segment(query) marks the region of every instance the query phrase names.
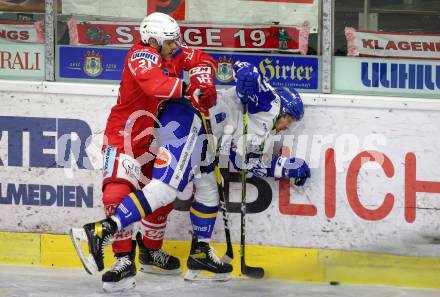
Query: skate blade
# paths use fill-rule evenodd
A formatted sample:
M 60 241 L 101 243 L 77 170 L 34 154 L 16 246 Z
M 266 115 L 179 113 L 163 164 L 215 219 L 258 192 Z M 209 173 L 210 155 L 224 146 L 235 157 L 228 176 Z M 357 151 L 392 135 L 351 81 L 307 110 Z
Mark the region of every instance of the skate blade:
M 97 265 L 92 255 L 90 253 L 87 257 L 82 247 L 82 242 L 88 243 L 88 239 L 86 234 L 83 228 L 72 228 L 70 231 L 70 235 L 72 242 L 79 257 L 87 273 L 93 275 L 98 269 Z
M 136 285 L 136 281 L 134 277 L 130 277 L 122 279 L 118 282 L 103 282 L 103 291 L 107 293 L 121 292 L 134 288 Z
M 140 264 L 140 268 L 139 270 L 144 273 L 154 274 L 161 275 L 180 275 L 181 273 L 181 272 L 180 268 L 175 269 L 171 270 L 162 269 L 162 268 L 154 266 L 155 265 L 148 265 Z
M 217 274 L 199 270 L 188 270 L 184 277 L 184 280 L 196 282 L 197 281 L 220 281 L 218 282 L 224 281 L 228 281 L 232 278 L 230 273 L 217 273 Z

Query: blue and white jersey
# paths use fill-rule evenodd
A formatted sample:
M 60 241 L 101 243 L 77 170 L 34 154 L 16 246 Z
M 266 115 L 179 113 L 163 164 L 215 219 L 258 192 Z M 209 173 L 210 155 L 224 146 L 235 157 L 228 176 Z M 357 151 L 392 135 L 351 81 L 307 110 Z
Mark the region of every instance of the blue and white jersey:
M 235 87 L 219 90 L 218 95 L 217 104 L 210 109 L 211 121 L 213 133 L 217 139 L 222 138 L 221 154 L 229 154 L 230 144 L 241 156 L 242 147 L 241 143 L 243 126 L 243 106 L 236 94 Z M 270 153 L 273 145 L 273 140 L 274 132 L 273 128 L 280 111 L 281 103 L 278 96 L 274 95 L 269 98 L 255 98 L 255 100 L 250 100 L 248 104 L 248 124 L 247 147 L 247 152 L 262 155 L 266 153 Z
M 170 100 L 159 115 L 161 126 L 155 132 L 160 145 L 160 157 L 156 158 L 153 170 L 153 177 L 165 183 L 182 192 L 191 181 L 202 172 L 208 173 L 213 170 L 212 161 L 214 156 L 211 156 L 204 128 L 201 119 L 192 106 L 185 100 Z M 248 106 L 250 111 L 248 121 L 247 152 L 253 156 L 246 165 L 248 171 L 254 175 L 267 176 L 267 169 L 262 162 L 262 157 L 266 159 L 263 155 L 267 154 L 267 159 L 271 159 L 273 143 L 273 127 L 280 111 L 280 98 L 273 93 L 270 100 L 264 100 L 270 97 L 250 101 Z M 220 154 L 228 156 L 236 168 L 240 166 L 242 153 L 243 106 L 236 94 L 235 88 L 218 91 L 217 104 L 209 110 L 212 130 L 216 140 L 221 138 Z

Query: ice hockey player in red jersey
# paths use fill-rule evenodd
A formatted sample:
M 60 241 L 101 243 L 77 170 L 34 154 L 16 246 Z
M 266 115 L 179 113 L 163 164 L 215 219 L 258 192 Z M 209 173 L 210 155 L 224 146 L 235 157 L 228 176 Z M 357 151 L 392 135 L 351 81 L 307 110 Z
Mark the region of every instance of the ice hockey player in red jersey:
M 153 130 L 155 123 L 155 118 L 162 103 L 171 99 L 188 98 L 195 107 L 203 112 L 215 104 L 217 96 L 213 79 L 216 67 L 216 61 L 204 52 L 186 47 L 180 43 L 180 29 L 176 21 L 170 16 L 160 13 L 152 13 L 145 18 L 140 25 L 141 42 L 132 46 L 126 57 L 117 102 L 112 108 L 107 121 L 103 151 L 104 156 L 103 185 L 103 202 L 107 216 L 111 216 L 125 196 L 136 189 L 141 189 L 150 180 L 155 156 Z M 159 209 L 143 221 L 141 231 L 144 236 L 139 241 L 141 270 L 147 271 L 155 265 L 168 273 L 179 272 L 180 263 L 177 258 L 168 255 L 161 250 L 166 218 L 173 208 L 171 204 Z M 116 234 L 111 245 L 117 261 L 102 277 L 104 291 L 118 291 L 135 286 L 134 244 L 132 240 L 133 230 L 129 227 Z M 188 85 L 179 77 L 184 70 L 194 70 Z M 201 90 L 202 96 L 194 96 L 195 90 Z
M 78 250 L 79 242 L 87 242 L 89 257 L 85 257 L 87 252 L 78 252 L 85 268 L 94 271 L 104 269 L 103 247 L 106 240 L 125 228 L 140 221 L 146 214 L 150 214 L 175 200 L 178 193 L 184 191 L 191 181 L 194 186 L 194 200 L 191 204 L 190 217 L 193 228 L 193 238 L 187 263 L 188 271 L 184 279 L 192 281 L 208 279 L 213 280 L 228 280 L 233 269 L 231 265 L 218 258 L 215 251 L 209 244 L 218 212 L 219 197 L 212 159 L 215 149 L 209 149 L 203 118 L 186 100 L 169 100 L 158 116 L 159 125 L 156 131 L 161 153 L 168 158 L 157 158 L 152 173 L 153 179 L 143 189 L 130 193 L 120 204 L 112 216 L 100 221 L 86 224 L 81 228 L 72 228 L 71 233 Z M 237 62 L 233 67 L 236 73 L 237 83 L 235 88 L 219 91 L 219 100 L 209 111 L 209 115 L 216 119 L 212 125 L 212 135 L 218 139 L 225 139 L 217 147 L 222 155 L 228 155 L 235 168 L 239 170 L 243 159 L 243 151 L 239 143 L 242 139 L 243 115 L 242 102 L 248 106 L 249 119 L 246 170 L 250 174 L 261 177 L 294 178 L 295 186 L 302 186 L 311 175 L 310 169 L 304 160 L 297 158 L 287 158 L 273 153 L 274 134 L 286 130 L 293 122 L 301 120 L 304 114 L 302 101 L 298 92 L 284 89 L 274 89 L 263 80 L 255 67 L 247 62 Z M 200 274 L 210 272 L 210 276 Z

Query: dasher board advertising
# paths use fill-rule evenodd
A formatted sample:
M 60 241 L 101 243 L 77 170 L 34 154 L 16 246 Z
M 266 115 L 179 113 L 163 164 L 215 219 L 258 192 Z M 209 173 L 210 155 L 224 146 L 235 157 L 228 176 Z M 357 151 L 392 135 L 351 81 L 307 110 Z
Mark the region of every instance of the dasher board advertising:
M 335 57 L 335 90 L 340 91 L 357 91 L 373 93 L 392 94 L 398 94 L 412 96 L 417 96 L 428 95 L 434 97 L 440 97 L 440 61 L 397 59 L 386 59 L 350 57 Z

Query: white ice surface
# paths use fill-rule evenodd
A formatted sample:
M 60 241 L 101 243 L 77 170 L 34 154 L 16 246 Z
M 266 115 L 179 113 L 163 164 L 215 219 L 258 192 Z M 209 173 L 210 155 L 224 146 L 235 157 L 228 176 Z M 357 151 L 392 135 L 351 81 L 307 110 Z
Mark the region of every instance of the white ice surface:
M 332 286 L 326 283 L 298 282 L 267 280 L 236 279 L 223 283 L 193 283 L 185 282 L 180 276 L 163 276 L 147 275 L 140 272 L 136 275 L 137 287 L 127 292 L 108 294 L 103 292 L 101 288 L 100 274 L 90 276 L 82 270 L 76 269 L 72 270 L 28 267 L 0 266 L 0 297 L 101 297 L 105 296 L 144 297 L 150 296 L 159 297 L 171 296 L 176 297 L 236 297 L 246 297 L 250 296 L 263 297 L 284 297 L 288 296 L 307 297 L 440 297 L 440 290 L 404 288 L 400 287 L 346 285 Z

